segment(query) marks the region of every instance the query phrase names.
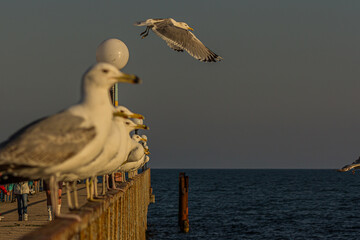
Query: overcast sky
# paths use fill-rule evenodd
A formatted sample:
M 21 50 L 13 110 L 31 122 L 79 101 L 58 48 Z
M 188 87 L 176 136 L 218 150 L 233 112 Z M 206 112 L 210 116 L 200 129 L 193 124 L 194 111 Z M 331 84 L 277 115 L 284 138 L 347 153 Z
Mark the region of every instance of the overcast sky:
M 119 85 L 119 102 L 133 111 L 144 114 L 151 129 L 148 133 L 151 156 L 151 166 L 155 168 L 338 168 L 356 159 L 360 154 L 359 138 L 360 128 L 359 94 L 360 90 L 360 30 L 360 1 L 312 1 L 273 1 L 269 0 L 229 1 L 93 1 L 3 1 L 0 10 L 0 141 L 4 141 L 20 127 L 41 117 L 55 113 L 77 102 L 80 98 L 80 79 L 86 69 L 95 63 L 95 48 L 106 38 L 118 38 L 125 42 L 130 52 L 130 59 L 123 72 L 136 74 L 142 78 L 143 85 Z M 146 29 L 133 26 L 134 22 L 154 18 L 167 18 L 185 22 L 195 29 L 194 34 L 208 47 L 225 59 L 218 63 L 201 63 L 186 53 L 179 53 L 172 50 L 152 32 L 143 41 L 138 35 Z

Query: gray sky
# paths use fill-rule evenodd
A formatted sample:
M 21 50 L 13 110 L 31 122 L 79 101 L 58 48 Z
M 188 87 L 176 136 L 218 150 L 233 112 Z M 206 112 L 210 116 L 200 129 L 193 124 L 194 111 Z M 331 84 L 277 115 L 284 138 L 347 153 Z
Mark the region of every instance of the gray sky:
M 360 154 L 358 135 L 360 131 L 360 113 L 358 109 L 360 84 L 360 44 L 360 1 L 287 1 L 255 0 L 243 1 L 156 1 L 152 3 L 148 1 L 25 1 L 4 1 L 0 9 L 0 112 L 0 141 L 4 141 L 22 126 L 41 117 L 55 113 L 77 102 L 80 97 L 80 79 L 85 70 L 95 62 L 95 50 L 99 43 L 108 38 L 115 37 L 125 42 L 130 52 L 130 59 L 123 71 L 136 74 L 142 78 L 143 84 L 138 86 L 120 85 L 119 90 L 119 103 L 134 111 L 144 114 L 151 129 L 148 133 L 151 156 L 151 166 L 158 168 L 338 168 L 356 159 Z M 179 53 L 170 49 L 164 41 L 151 32 L 147 38 L 141 40 L 139 34 L 145 29 L 133 26 L 133 22 L 160 17 L 169 17 L 186 22 L 195 29 L 194 34 L 209 48 L 225 59 L 219 63 L 205 63 L 199 62 L 186 53 Z

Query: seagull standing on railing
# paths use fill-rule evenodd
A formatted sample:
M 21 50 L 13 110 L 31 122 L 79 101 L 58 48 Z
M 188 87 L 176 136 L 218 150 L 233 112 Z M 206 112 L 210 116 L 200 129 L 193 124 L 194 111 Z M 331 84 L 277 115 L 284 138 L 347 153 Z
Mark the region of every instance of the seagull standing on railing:
M 118 125 L 120 134 L 118 137 L 122 140 L 117 150 L 117 154 L 105 164 L 98 168 L 97 175 L 106 175 L 114 173 L 121 165 L 126 160 L 131 144 L 130 132 L 139 129 L 150 129 L 146 125 L 134 123 L 132 120 L 128 119 L 116 118 L 116 124 Z M 122 109 L 127 109 L 123 112 L 126 114 L 131 111 L 122 106 L 117 108 L 117 110 Z M 113 189 L 117 188 L 116 187 L 114 181 L 113 174 L 112 177 Z M 105 188 L 103 188 L 103 195 L 105 192 Z M 136 114 L 139 115 L 141 114 Z
M 147 143 L 148 139 L 146 135 L 141 135 L 141 136 L 143 140 L 141 142 L 145 150 L 145 154 L 148 155 L 150 154 L 149 148 Z M 147 167 L 146 163 L 150 160 L 149 157 L 147 159 L 141 167 L 142 169 L 143 172 Z
M 137 161 L 133 162 L 127 162 L 122 165 L 119 170 L 125 172 L 132 172 L 136 171 L 144 165 L 149 161 L 149 156 L 145 155 L 142 158 Z
M 102 171 L 107 164 L 117 155 L 120 145 L 127 144 L 126 139 L 122 138 L 123 133 L 122 127 L 118 124 L 123 125 L 125 121 L 129 118 L 143 118 L 142 115 L 133 113 L 129 110 L 125 111 L 119 107 L 114 107 L 113 111 L 115 115 L 112 122 L 111 129 L 107 138 L 105 144 L 101 153 L 92 161 L 85 166 L 74 170 L 71 174 L 60 176 L 61 180 L 65 181 L 69 181 L 73 182 L 79 179 L 86 179 L 87 198 L 91 201 L 95 201 L 94 196 L 98 198 L 97 190 L 96 177 L 100 171 Z M 88 178 L 92 178 L 90 182 Z M 77 204 L 75 201 L 75 209 Z M 69 203 L 71 200 L 69 198 Z
M 193 29 L 183 22 L 178 22 L 171 18 L 159 19 L 147 19 L 146 21 L 140 22 L 135 23 L 136 26 L 146 26 L 146 30 L 140 34 L 143 40 L 148 34 L 150 29 L 154 32 L 161 38 L 166 41 L 167 45 L 174 50 L 180 52 L 186 51 L 193 57 L 201 61 L 208 62 L 214 62 L 222 60 L 222 58 L 213 52 L 202 43 L 193 33 L 189 32 L 189 30 L 193 31 Z
M 133 141 L 132 147 L 131 151 L 130 151 L 126 161 L 129 162 L 136 162 L 138 161 L 146 155 L 146 150 L 142 144 L 141 145 L 140 141 L 145 141 L 145 139 L 140 136 L 136 134 L 135 133 L 132 137 Z
M 121 165 L 120 170 L 121 171 L 128 172 L 132 172 L 138 169 L 144 161 L 148 153 L 140 142 L 141 141 L 145 141 L 145 139 L 141 138 L 139 135 L 135 134 L 132 137 L 131 146 L 129 150 L 129 153 L 125 162 Z
M 88 70 L 83 77 L 82 84 L 82 97 L 79 103 L 57 114 L 36 121 L 24 127 L 2 144 L 0 150 L 0 172 L 7 174 L 34 179 L 41 178 L 50 179 L 50 187 L 53 206 L 57 205 L 58 181 L 58 177 L 64 174 L 71 174 L 73 170 L 83 166 L 90 162 L 100 154 L 110 131 L 113 117 L 113 107 L 110 101 L 109 88 L 114 84 L 118 82 L 138 83 L 141 81 L 135 76 L 122 73 L 113 65 L 105 63 L 98 63 Z M 55 216 L 61 216 L 57 208 L 55 208 Z M 76 215 L 71 215 L 71 217 L 80 218 Z
M 142 141 L 141 139 L 141 144 L 142 144 L 145 150 L 145 152 L 147 155 L 150 154 L 148 145 L 147 144 L 148 139 L 146 135 L 141 135 Z

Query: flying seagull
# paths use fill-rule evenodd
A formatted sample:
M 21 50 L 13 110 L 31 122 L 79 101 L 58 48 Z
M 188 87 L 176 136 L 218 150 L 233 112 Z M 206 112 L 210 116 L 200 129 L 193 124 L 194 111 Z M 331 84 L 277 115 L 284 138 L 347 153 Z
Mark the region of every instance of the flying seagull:
M 150 28 L 154 32 L 165 41 L 169 47 L 176 51 L 182 52 L 185 50 L 192 56 L 197 59 L 201 61 L 208 62 L 214 62 L 222 60 L 223 58 L 219 56 L 206 47 L 194 34 L 189 31 L 189 30 L 193 31 L 193 29 L 183 22 L 178 22 L 171 18 L 166 18 L 164 19 L 147 19 L 146 21 L 140 22 L 135 23 L 136 26 L 147 26 L 145 31 L 141 33 L 142 39 L 148 36 Z
M 353 169 L 354 172 L 355 169 L 359 169 L 360 167 L 360 157 L 351 164 L 347 165 L 346 165 L 342 168 L 337 170 L 337 171 L 342 172 L 348 171 L 352 169 Z

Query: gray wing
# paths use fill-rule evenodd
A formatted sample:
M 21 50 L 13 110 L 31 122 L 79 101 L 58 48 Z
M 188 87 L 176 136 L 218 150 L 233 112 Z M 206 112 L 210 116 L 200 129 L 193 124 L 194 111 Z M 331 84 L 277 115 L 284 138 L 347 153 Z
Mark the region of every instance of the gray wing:
M 55 164 L 62 163 L 78 153 L 80 151 L 96 136 L 96 130 L 94 126 L 90 127 L 82 127 L 80 126 L 84 119 L 65 111 L 35 122 L 25 127 L 13 135 L 7 142 L 3 143 L 0 152 L 0 161 L 1 169 L 5 170 L 28 167 L 39 167 L 52 166 Z
M 145 152 L 143 151 L 140 154 L 140 151 L 138 151 L 140 147 L 143 148 L 140 150 L 145 150 L 144 149 L 142 146 L 143 145 L 138 145 L 133 149 L 132 149 L 127 158 L 127 161 L 130 162 L 138 161 L 144 154 L 145 156 Z
M 360 156 L 359 158 L 352 163 L 353 164 L 346 165 L 340 169 L 339 169 L 336 171 L 343 172 L 348 171 L 352 169 L 359 169 L 360 167 Z
M 179 52 L 183 52 L 184 51 L 183 48 L 180 47 L 168 41 L 167 40 L 167 45 L 172 49 Z
M 200 40 L 196 38 L 194 34 L 184 29 L 176 27 L 169 21 L 161 21 L 163 22 L 155 23 L 152 29 L 155 33 L 168 43 L 168 44 L 172 49 L 172 46 L 176 46 L 180 49 L 184 49 L 192 56 L 197 59 L 201 61 L 213 62 L 220 61 L 222 58 L 213 52 L 204 45 Z
M 345 165 L 343 168 L 336 170 L 340 172 L 345 172 L 350 170 L 353 169 L 359 169 L 360 165 L 360 163 L 356 164 Z

